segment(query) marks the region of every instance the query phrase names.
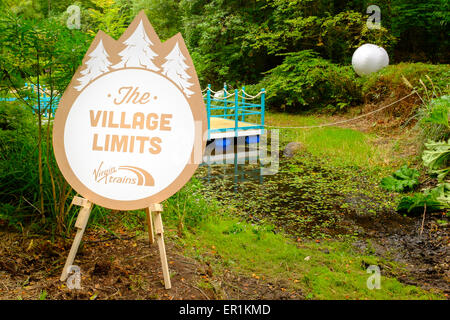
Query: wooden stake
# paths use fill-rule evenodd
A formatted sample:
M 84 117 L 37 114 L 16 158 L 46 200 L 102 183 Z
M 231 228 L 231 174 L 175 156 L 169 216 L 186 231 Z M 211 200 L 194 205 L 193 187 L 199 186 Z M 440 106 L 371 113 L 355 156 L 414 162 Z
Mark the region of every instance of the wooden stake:
M 154 242 L 155 241 L 154 236 L 153 224 L 152 213 L 150 210 L 150 208 L 146 208 L 145 210 L 147 217 L 148 234 L 149 238 L 150 245 L 152 245 Z
M 154 231 L 156 236 L 156 240 L 158 244 L 159 249 L 162 268 L 164 280 L 165 288 L 170 290 L 171 286 L 170 274 L 169 272 L 167 259 L 164 240 L 163 233 L 164 233 L 161 215 L 162 207 L 160 204 L 153 204 L 149 209 L 150 214 L 153 214 L 154 227 Z
M 422 221 L 420 233 L 420 235 L 422 235 L 424 227 L 425 218 L 426 210 L 426 204 L 424 204 L 424 209 Z
M 67 280 L 69 268 L 72 266 L 82 238 L 89 218 L 92 207 L 92 202 L 86 199 L 79 197 L 75 196 L 72 201 L 72 205 L 77 205 L 82 207 L 79 211 L 75 226 L 78 229 L 76 235 L 64 267 L 60 278 L 61 282 Z

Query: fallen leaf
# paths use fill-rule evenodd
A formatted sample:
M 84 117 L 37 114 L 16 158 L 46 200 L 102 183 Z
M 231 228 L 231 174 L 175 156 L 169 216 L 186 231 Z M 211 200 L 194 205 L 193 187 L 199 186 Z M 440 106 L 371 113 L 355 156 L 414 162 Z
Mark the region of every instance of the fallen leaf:
M 26 250 L 27 251 L 31 250 L 31 249 L 33 245 L 33 238 L 30 242 L 30 243 Z

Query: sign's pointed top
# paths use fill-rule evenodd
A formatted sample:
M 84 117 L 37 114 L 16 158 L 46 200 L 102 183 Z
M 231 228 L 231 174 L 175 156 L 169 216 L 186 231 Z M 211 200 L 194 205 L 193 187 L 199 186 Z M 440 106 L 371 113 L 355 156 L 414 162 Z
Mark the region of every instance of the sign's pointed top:
M 142 25 L 147 35 L 152 43 L 158 46 L 161 44 L 159 37 L 153 28 L 146 15 L 145 10 L 141 10 L 136 17 L 135 17 L 126 30 L 120 37 L 118 41 L 122 43 L 129 38 L 140 25 Z

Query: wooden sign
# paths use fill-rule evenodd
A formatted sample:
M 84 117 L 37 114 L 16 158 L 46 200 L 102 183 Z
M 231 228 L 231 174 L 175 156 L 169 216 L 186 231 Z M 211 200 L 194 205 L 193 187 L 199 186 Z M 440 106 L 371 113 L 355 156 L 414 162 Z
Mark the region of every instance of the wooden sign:
M 53 138 L 56 160 L 65 178 L 76 191 L 94 203 L 111 209 L 126 210 L 140 209 L 165 200 L 177 191 L 191 178 L 199 163 L 195 158 L 201 159 L 206 142 L 202 134 L 207 130 L 206 112 L 196 71 L 180 33 L 162 44 L 142 10 L 118 41 L 99 31 L 86 54 L 81 67 L 77 71 L 61 99 L 55 116 Z
M 205 108 L 196 72 L 181 33 L 162 43 L 142 10 L 117 42 L 101 31 L 97 33 L 80 66 L 62 97 L 55 116 L 53 132 L 53 145 L 58 166 L 68 182 L 84 198 L 74 197 L 73 204 L 82 206 L 75 226 L 78 230 L 61 277 L 62 282 L 66 279 L 75 257 L 93 204 L 120 210 L 146 209 L 150 243 L 154 242 L 155 236 L 159 247 L 166 289 L 171 287 L 163 236 L 160 202 L 166 199 L 179 190 L 191 177 L 201 161 L 206 142 L 207 121 Z

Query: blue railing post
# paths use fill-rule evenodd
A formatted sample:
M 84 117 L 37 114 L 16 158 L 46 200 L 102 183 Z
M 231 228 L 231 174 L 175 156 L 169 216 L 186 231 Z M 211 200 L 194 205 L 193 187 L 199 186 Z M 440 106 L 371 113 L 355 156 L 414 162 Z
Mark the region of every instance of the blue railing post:
M 241 100 L 242 106 L 242 121 L 245 121 L 245 109 L 246 111 L 245 106 L 245 87 L 242 87 L 242 96 Z
M 265 121 L 264 117 L 265 113 L 265 88 L 262 88 L 261 91 L 262 91 L 261 100 L 261 125 L 263 126 L 265 125 Z
M 210 116 L 211 116 L 210 112 L 211 102 L 211 94 L 210 90 L 211 86 L 212 85 L 208 84 L 207 93 L 207 114 L 208 132 L 208 140 L 210 140 Z
M 42 106 L 43 106 L 44 109 L 43 112 L 44 117 L 47 117 L 48 107 L 47 99 L 45 91 L 42 91 L 42 96 L 40 101 Z
M 226 83 L 224 83 L 224 115 L 228 114 L 227 113 L 227 87 Z
M 238 93 L 238 89 L 235 89 L 235 106 L 234 110 L 235 114 L 235 129 L 234 127 L 235 133 L 235 137 L 239 136 L 238 135 L 238 116 L 239 116 L 238 112 L 239 108 Z
M 36 105 L 33 105 L 32 110 L 33 114 L 35 114 L 37 112 Z M 31 89 L 33 95 L 35 91 L 35 85 L 33 84 L 31 84 Z M 34 96 L 31 95 L 31 99 L 33 100 L 34 103 Z

